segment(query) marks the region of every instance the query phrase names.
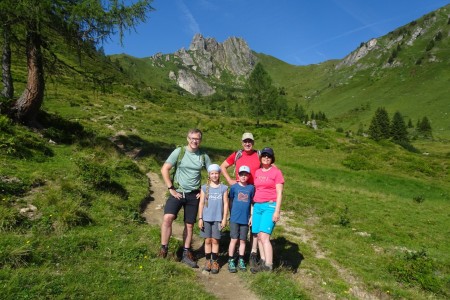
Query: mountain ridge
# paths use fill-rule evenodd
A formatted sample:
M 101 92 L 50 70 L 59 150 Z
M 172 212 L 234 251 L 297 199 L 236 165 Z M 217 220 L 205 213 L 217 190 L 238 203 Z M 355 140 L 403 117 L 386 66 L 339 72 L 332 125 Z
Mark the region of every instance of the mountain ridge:
M 174 53 L 166 54 L 159 53 L 145 59 L 129 58 L 135 61 L 134 66 L 144 62 L 149 69 L 138 72 L 141 80 L 152 86 L 164 84 L 175 86 L 196 96 L 228 95 L 230 89 L 244 90 L 246 79 L 256 62 L 261 62 L 273 80 L 274 85 L 286 91 L 285 96 L 290 107 L 301 105 L 311 111 L 325 111 L 335 122 L 337 126 L 356 131 L 360 127 L 367 127 L 374 110 L 380 106 L 386 107 L 392 115 L 397 109 L 406 117 L 416 121 L 426 115 L 432 120 L 432 126 L 437 129 L 438 135 L 450 136 L 450 125 L 447 120 L 448 106 L 445 102 L 445 93 L 450 92 L 448 85 L 450 78 L 450 4 L 398 28 L 383 36 L 361 43 L 359 47 L 342 59 L 325 61 L 318 64 L 303 66 L 295 66 L 269 55 L 253 52 L 242 38 L 231 37 L 219 44 L 214 38 L 206 38 L 199 34 L 194 37 L 188 49 L 182 48 Z M 232 97 L 239 97 L 239 92 L 235 92 Z M 150 77 L 159 77 L 156 82 Z

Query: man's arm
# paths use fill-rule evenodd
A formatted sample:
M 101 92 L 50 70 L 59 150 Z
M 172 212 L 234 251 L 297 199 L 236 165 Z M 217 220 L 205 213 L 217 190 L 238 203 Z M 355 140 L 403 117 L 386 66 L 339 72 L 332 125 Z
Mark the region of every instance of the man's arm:
M 232 179 L 230 175 L 228 174 L 227 169 L 228 167 L 229 169 L 230 165 L 226 160 L 220 165 L 221 172 L 227 181 L 227 182 L 230 186 L 236 183 L 236 180 Z
M 162 167 L 161 170 L 161 174 L 163 178 L 164 183 L 166 184 L 167 188 L 169 188 L 169 193 L 176 198 L 179 199 L 181 198 L 181 194 L 180 194 L 173 188 L 173 183 L 170 177 L 170 171 L 172 167 L 172 164 L 165 162 Z

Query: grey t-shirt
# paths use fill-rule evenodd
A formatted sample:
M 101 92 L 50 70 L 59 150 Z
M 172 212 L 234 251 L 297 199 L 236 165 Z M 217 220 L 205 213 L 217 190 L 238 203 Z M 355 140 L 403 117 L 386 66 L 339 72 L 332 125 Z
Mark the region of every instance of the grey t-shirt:
M 202 217 L 204 221 L 212 222 L 215 221 L 222 221 L 223 215 L 224 214 L 223 207 L 224 206 L 223 197 L 224 193 L 226 193 L 228 188 L 226 185 L 221 184 L 215 188 L 210 186 L 208 191 L 209 195 L 208 199 L 205 198 L 205 205 L 203 209 L 203 213 Z M 201 186 L 204 193 L 206 193 L 206 189 L 207 185 L 206 184 Z M 206 199 L 207 201 L 207 206 L 206 203 Z
M 200 188 L 201 180 L 201 172 L 202 168 L 207 168 L 211 164 L 211 160 L 207 154 L 200 151 L 199 149 L 194 152 L 190 152 L 186 147 L 185 153 L 178 166 L 175 176 L 175 180 L 179 186 L 176 191 L 186 192 L 190 192 L 194 190 L 198 190 Z M 173 167 L 176 164 L 181 148 L 176 148 L 169 156 L 166 161 L 166 163 L 170 163 Z M 204 158 L 204 162 L 202 158 L 202 154 Z

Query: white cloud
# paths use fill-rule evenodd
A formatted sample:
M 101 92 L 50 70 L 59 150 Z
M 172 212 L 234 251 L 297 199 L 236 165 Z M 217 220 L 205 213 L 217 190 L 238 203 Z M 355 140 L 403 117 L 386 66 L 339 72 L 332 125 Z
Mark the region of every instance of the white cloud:
M 182 17 L 186 20 L 187 25 L 185 28 L 189 30 L 189 32 L 190 36 L 194 36 L 197 33 L 201 33 L 200 27 L 198 23 L 194 17 L 185 3 L 181 0 L 177 2 L 178 6 L 182 13 Z

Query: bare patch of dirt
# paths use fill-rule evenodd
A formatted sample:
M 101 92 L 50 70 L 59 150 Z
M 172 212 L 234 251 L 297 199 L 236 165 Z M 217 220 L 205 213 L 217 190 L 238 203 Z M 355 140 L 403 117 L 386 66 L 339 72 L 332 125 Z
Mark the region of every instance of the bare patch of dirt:
M 198 260 L 199 269 L 193 269 L 196 271 L 199 282 L 203 284 L 205 290 L 217 297 L 219 299 L 239 299 L 254 300 L 259 299 L 253 292 L 249 290 L 244 281 L 240 278 L 239 274 L 232 274 L 228 272 L 226 264 L 221 266 L 220 272 L 217 274 L 209 274 L 209 272 L 202 272 L 202 267 L 205 262 L 204 256 Z M 149 224 L 160 226 L 163 214 L 163 209 L 166 199 L 167 188 L 164 183 L 157 174 L 150 172 L 147 175 L 150 181 L 153 201 L 150 201 L 145 210 L 143 216 Z M 183 232 L 183 225 L 177 222 L 174 222 L 172 235 L 176 238 L 181 239 Z M 198 236 L 194 235 L 193 240 L 193 249 L 199 249 L 202 247 L 203 240 Z M 228 249 L 221 249 L 222 252 Z

